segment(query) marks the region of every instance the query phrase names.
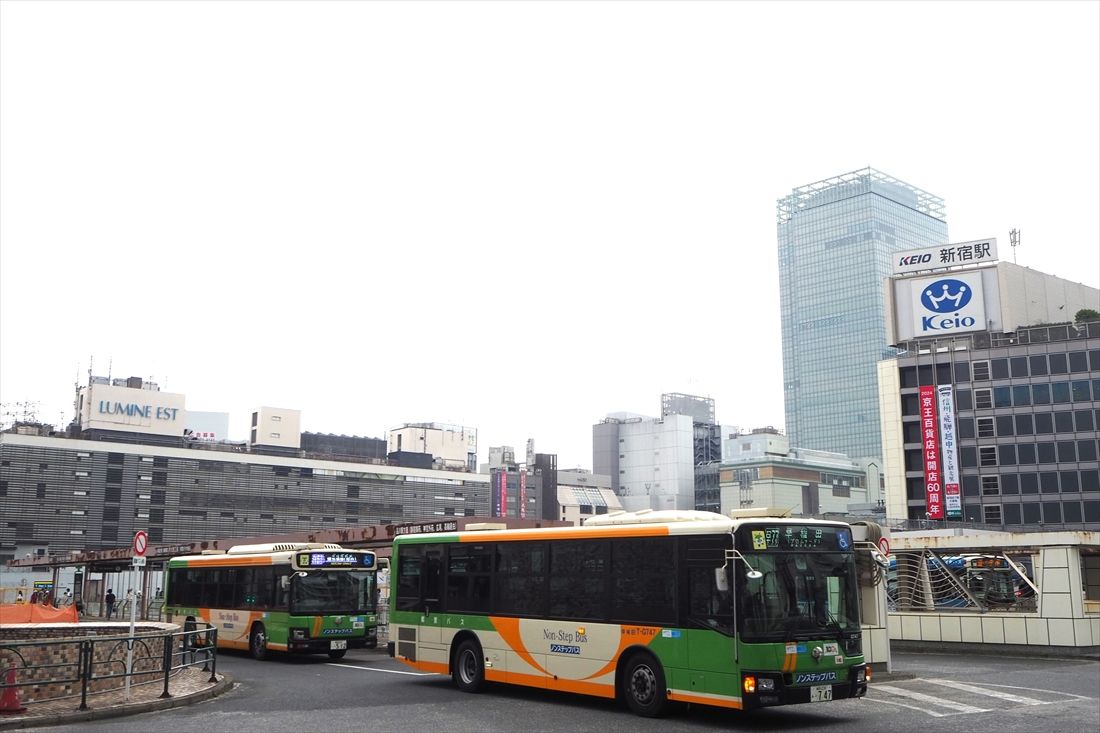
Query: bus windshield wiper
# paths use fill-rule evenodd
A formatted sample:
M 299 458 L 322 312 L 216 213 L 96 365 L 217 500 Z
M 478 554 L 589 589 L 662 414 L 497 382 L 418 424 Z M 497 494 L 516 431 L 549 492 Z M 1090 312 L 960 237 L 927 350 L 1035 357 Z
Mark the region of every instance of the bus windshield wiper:
M 824 614 L 825 622 L 818 624 L 831 631 L 835 634 L 837 641 L 841 641 L 844 630 L 839 621 L 828 609 L 824 609 Z

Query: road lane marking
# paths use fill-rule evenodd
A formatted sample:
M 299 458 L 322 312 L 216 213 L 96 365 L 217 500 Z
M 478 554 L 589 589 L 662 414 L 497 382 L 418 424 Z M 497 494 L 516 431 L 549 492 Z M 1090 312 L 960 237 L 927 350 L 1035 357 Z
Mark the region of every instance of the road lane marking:
M 1044 693 L 1054 695 L 1059 695 L 1087 701 L 1097 701 L 1097 698 L 1060 691 L 1011 685 L 1007 685 L 988 683 L 983 683 L 989 686 L 1010 689 L 1023 690 Z
M 987 712 L 990 710 L 953 702 L 941 698 L 912 691 L 890 685 L 874 684 L 872 689 L 890 693 L 928 704 L 933 704 L 963 713 L 976 713 Z
M 325 663 L 331 666 L 359 669 L 387 673 L 415 676 L 439 676 L 430 672 L 426 673 L 405 671 L 403 670 L 395 670 L 376 668 L 357 665 L 334 663 Z
M 945 717 L 948 715 L 954 715 L 954 713 L 938 713 L 919 706 L 907 704 L 895 701 L 883 699 L 877 696 L 868 696 L 862 699 L 872 702 L 891 705 L 905 708 L 921 712 L 934 717 Z
M 1025 705 L 1038 705 L 1049 704 L 1055 701 L 1043 701 L 998 691 L 954 681 L 938 680 L 919 678 L 918 681 L 982 695 L 985 695 L 996 698 Z

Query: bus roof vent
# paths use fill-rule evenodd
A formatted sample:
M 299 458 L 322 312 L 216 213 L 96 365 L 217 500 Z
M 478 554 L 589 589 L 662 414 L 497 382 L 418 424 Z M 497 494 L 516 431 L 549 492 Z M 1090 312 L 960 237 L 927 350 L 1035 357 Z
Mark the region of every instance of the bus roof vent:
M 729 521 L 723 515 L 711 512 L 692 510 L 659 510 L 646 509 L 635 512 L 617 512 L 594 516 L 584 520 L 584 526 L 601 526 L 626 524 L 688 522 L 709 521 Z
M 253 554 L 318 549 L 333 549 L 337 550 L 344 549 L 339 544 L 327 543 L 285 542 L 283 543 L 275 543 L 244 545 L 237 545 L 228 550 L 228 554 Z
M 483 523 L 472 523 L 465 526 L 465 531 L 488 531 L 507 530 L 507 523 L 497 523 L 485 522 Z
M 791 508 L 765 507 L 764 508 L 746 509 L 741 509 L 731 510 L 729 513 L 730 518 L 736 519 L 757 518 L 786 518 L 791 516 Z

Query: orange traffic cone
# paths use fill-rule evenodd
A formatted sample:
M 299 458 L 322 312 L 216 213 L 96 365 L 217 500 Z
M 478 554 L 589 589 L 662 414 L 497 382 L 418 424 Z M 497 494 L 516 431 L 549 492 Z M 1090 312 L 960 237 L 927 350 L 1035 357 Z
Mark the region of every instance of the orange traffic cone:
M 0 696 L 0 713 L 18 713 L 23 712 L 27 709 L 21 704 L 16 683 L 16 669 L 13 662 L 5 676 L 5 687 L 3 692 Z

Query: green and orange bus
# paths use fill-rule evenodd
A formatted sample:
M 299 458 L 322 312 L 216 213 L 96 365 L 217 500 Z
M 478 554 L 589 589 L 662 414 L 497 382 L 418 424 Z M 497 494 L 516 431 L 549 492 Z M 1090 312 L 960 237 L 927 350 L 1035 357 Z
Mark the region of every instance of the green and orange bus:
M 255 659 L 267 659 L 270 650 L 298 653 L 326 653 L 333 659 L 342 658 L 348 649 L 377 647 L 377 559 L 372 551 L 347 549 L 335 544 L 307 543 L 282 543 L 262 545 L 238 545 L 224 552 L 206 551 L 200 555 L 174 557 L 167 562 L 165 615 L 169 622 L 205 622 L 217 628 L 217 646 L 250 650 Z
M 869 672 L 861 648 L 860 599 L 852 529 L 842 522 L 770 517 L 736 519 L 707 511 L 610 512 L 590 519 L 581 528 L 485 529 L 395 537 L 391 567 L 388 654 L 416 669 L 450 675 L 460 690 L 477 693 L 490 681 L 622 699 L 635 714 L 657 717 L 674 701 L 740 709 L 861 697 L 866 693 Z

